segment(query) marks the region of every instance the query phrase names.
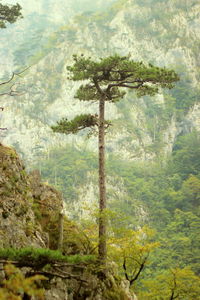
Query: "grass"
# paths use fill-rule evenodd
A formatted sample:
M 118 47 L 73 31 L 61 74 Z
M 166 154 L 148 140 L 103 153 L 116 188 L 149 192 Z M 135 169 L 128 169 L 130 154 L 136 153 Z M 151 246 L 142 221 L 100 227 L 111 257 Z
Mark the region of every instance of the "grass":
M 26 264 L 27 263 L 36 264 L 34 265 L 41 264 L 50 264 L 56 262 L 65 262 L 73 264 L 82 263 L 91 263 L 95 261 L 95 256 L 87 255 L 74 255 L 68 256 L 62 255 L 61 251 L 41 248 L 24 248 L 20 249 L 10 248 L 6 248 L 4 249 L 0 249 L 0 259 L 7 260 L 11 260 Z

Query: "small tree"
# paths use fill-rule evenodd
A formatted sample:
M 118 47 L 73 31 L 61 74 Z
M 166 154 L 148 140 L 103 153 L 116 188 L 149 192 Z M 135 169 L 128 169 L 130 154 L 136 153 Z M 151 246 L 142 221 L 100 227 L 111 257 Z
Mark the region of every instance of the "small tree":
M 105 102 L 116 102 L 123 98 L 126 93 L 121 88 L 126 88 L 135 90 L 138 97 L 146 95 L 152 96 L 159 92 L 159 88 L 173 88 L 175 82 L 179 80 L 178 75 L 172 70 L 156 67 L 150 64 L 145 64 L 142 62 L 138 62 L 132 61 L 129 57 L 116 55 L 100 59 L 99 61 L 95 61 L 82 55 L 81 56 L 73 55 L 74 63 L 72 66 L 66 67 L 71 74 L 70 79 L 76 81 L 81 81 L 86 80 L 86 82 L 80 86 L 76 93 L 76 98 L 85 101 L 98 101 L 99 105 L 99 114 L 92 115 L 88 114 L 77 116 L 71 121 L 64 119 L 58 122 L 56 126 L 52 126 L 53 131 L 67 134 L 72 133 L 76 133 L 80 130 L 85 128 L 97 126 L 98 130 L 99 164 L 99 208 L 100 212 L 99 221 L 99 258 L 102 263 L 106 258 L 106 218 L 105 214 L 106 204 L 105 166 L 105 128 L 109 127 L 109 122 L 105 121 Z
M 142 290 L 138 293 L 139 299 L 148 300 L 156 299 L 169 300 L 183 300 L 183 299 L 187 300 L 200 299 L 200 277 L 195 274 L 190 268 L 182 268 L 184 269 L 176 268 L 166 270 L 159 274 L 155 277 L 145 280 L 144 278 L 142 281 Z

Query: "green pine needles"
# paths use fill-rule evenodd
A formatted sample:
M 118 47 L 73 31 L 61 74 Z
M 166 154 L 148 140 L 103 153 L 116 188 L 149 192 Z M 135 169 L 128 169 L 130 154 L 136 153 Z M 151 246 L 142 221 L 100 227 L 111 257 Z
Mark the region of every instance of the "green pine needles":
M 67 67 L 68 71 L 72 74 L 69 78 L 74 81 L 89 80 L 89 83 L 82 85 L 77 92 L 76 97 L 81 100 L 99 100 L 103 94 L 105 96 L 105 100 L 113 102 L 119 100 L 124 97 L 125 93 L 121 88 L 126 88 L 135 89 L 138 96 L 149 95 L 154 95 L 158 92 L 160 87 L 170 89 L 174 87 L 174 82 L 178 81 L 179 78 L 175 71 L 157 67 L 150 64 L 145 64 L 142 62 L 137 62 L 133 61 L 127 56 L 120 56 L 116 54 L 116 55 L 105 58 L 101 58 L 98 62 L 92 60 L 91 57 L 87 58 L 83 55 L 79 57 L 76 55 L 73 56 L 75 65 Z
M 17 19 L 22 18 L 21 9 L 22 9 L 20 5 L 18 3 L 15 5 L 8 5 L 0 4 L 0 28 L 6 28 L 8 22 L 9 23 L 13 23 L 17 21 Z
M 68 66 L 67 69 L 70 73 L 69 78 L 70 80 L 79 81 L 86 80 L 90 82 L 81 85 L 76 92 L 75 98 L 84 101 L 98 101 L 103 97 L 104 101 L 117 102 L 125 96 L 124 88 L 134 89 L 138 97 L 146 95 L 152 96 L 159 92 L 159 88 L 166 88 L 170 89 L 174 87 L 174 83 L 179 80 L 179 78 L 175 71 L 164 68 L 155 67 L 151 64 L 145 64 L 142 62 L 137 62 L 133 61 L 127 56 L 122 56 L 116 55 L 105 58 L 102 58 L 98 61 L 93 61 L 91 57 L 88 58 L 83 55 L 79 56 L 73 55 L 74 63 L 72 66 Z M 53 131 L 68 134 L 72 133 L 74 134 L 83 129 L 98 126 L 98 115 L 82 114 L 77 116 L 71 121 L 65 118 L 59 121 L 56 126 L 52 126 Z
M 25 266 L 32 266 L 36 267 L 38 265 L 43 265 L 43 266 L 57 262 L 70 263 L 74 264 L 83 263 L 90 263 L 95 261 L 95 256 L 89 255 L 78 255 L 64 256 L 60 251 L 40 248 L 25 248 L 19 249 L 11 248 L 8 248 L 4 249 L 0 249 L 0 260 L 15 261 L 20 265 Z
M 86 114 L 82 114 L 77 116 L 72 120 L 70 121 L 69 122 L 67 118 L 63 118 L 63 119 L 57 122 L 57 125 L 51 127 L 54 132 L 58 132 L 67 134 L 72 133 L 74 134 L 81 130 L 85 128 L 90 128 L 95 126 L 99 124 L 98 123 L 97 115 Z

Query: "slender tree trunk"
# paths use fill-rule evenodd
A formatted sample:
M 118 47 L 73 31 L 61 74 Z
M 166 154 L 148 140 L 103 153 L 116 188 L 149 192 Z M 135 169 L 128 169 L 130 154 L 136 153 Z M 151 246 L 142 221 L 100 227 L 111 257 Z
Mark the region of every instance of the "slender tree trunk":
M 63 229 L 64 215 L 63 208 L 62 210 L 59 214 L 59 218 L 58 231 L 58 250 L 62 251 L 63 249 Z
M 99 246 L 98 250 L 99 254 L 99 259 L 101 263 L 104 263 L 106 259 L 107 252 L 106 245 L 106 222 L 107 224 L 105 211 L 106 207 L 106 196 L 105 175 L 105 140 L 104 142 L 105 130 L 104 118 L 105 110 L 105 101 L 103 97 L 102 97 L 99 102 L 99 136 L 98 140 L 99 144 Z

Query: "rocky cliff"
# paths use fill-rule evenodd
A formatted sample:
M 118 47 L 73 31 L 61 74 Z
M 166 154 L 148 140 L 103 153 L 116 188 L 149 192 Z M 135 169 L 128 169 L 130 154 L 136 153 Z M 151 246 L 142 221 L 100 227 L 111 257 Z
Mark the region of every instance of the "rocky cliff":
M 68 224 L 67 229 L 65 226 L 65 252 L 76 254 L 74 263 L 59 263 L 56 260 L 51 270 L 49 269 L 52 263 L 52 260 L 45 259 L 45 252 L 41 254 L 39 261 L 35 260 L 35 256 L 31 256 L 30 247 L 34 250 L 44 248 L 48 250 L 48 246 L 56 248 L 58 246 L 52 243 L 52 239 L 56 240 L 55 235 L 54 228 L 49 229 L 49 225 L 55 217 L 57 218 L 62 207 L 62 199 L 60 193 L 50 186 L 41 183 L 38 171 L 35 171 L 30 174 L 27 173 L 23 164 L 15 150 L 1 144 L 0 147 L 0 244 L 1 255 L 3 248 L 21 249 L 29 247 L 28 254 L 18 263 L 15 255 L 15 264 L 20 266 L 24 274 L 35 274 L 43 272 L 48 279 L 45 284 L 45 300 L 76 300 L 80 299 L 97 300 L 105 300 L 120 299 L 131 300 L 135 299 L 133 294 L 130 293 L 128 282 L 120 279 L 114 266 L 110 263 L 109 272 L 104 280 L 99 280 L 97 264 L 93 262 L 88 264 L 77 260 L 77 254 L 84 254 L 76 239 L 81 240 L 80 233 L 74 239 L 68 237 L 72 234 L 72 230 L 76 231 L 76 227 Z M 2 261 L 0 256 L 1 273 L 0 271 L 0 282 L 4 277 L 3 267 L 6 258 Z
M 33 194 L 34 192 L 31 187 L 30 180 L 21 161 L 19 159 L 17 153 L 13 149 L 0 145 L 0 158 L 1 162 L 0 167 L 0 226 L 0 247 L 14 247 L 19 248 L 27 246 L 43 247 L 47 247 L 47 235 L 42 232 L 41 227 L 36 220 L 33 209 L 34 203 Z

